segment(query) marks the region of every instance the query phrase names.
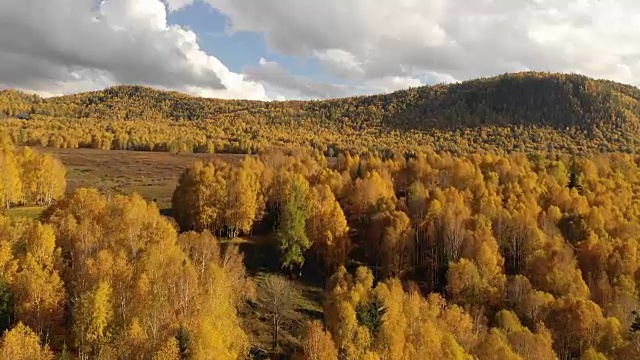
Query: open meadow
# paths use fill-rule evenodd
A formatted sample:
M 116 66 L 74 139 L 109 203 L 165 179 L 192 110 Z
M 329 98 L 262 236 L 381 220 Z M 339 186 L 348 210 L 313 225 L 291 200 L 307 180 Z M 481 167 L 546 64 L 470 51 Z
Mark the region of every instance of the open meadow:
M 78 188 L 85 187 L 94 187 L 106 193 L 111 192 L 115 193 L 130 194 L 136 192 L 149 201 L 156 200 L 161 210 L 171 207 L 171 197 L 183 170 L 197 160 L 206 161 L 213 158 L 221 158 L 227 161 L 236 162 L 245 155 L 225 154 L 178 154 L 163 152 L 141 152 L 91 149 L 76 149 L 38 148 L 39 151 L 51 153 L 60 159 L 67 169 L 67 192 L 71 192 Z
M 71 193 L 79 188 L 96 188 L 105 194 L 130 194 L 137 193 L 149 201 L 156 201 L 160 210 L 166 214 L 171 207 L 171 198 L 183 170 L 197 160 L 205 161 L 215 158 L 221 158 L 227 161 L 236 162 L 246 155 L 224 154 L 178 154 L 163 152 L 146 152 L 90 149 L 84 148 L 72 149 L 45 147 L 40 147 L 35 149 L 43 153 L 49 153 L 61 160 L 66 169 L 67 193 Z M 36 218 L 45 208 L 36 205 L 11 208 L 6 214 L 11 217 L 23 217 Z

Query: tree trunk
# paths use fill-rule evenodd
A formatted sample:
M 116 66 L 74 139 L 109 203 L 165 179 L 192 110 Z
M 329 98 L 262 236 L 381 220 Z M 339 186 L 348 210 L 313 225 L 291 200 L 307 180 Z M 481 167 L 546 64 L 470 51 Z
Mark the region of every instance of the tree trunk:
M 278 344 L 278 320 L 276 316 L 274 316 L 273 321 L 273 337 L 272 350 L 275 354 Z

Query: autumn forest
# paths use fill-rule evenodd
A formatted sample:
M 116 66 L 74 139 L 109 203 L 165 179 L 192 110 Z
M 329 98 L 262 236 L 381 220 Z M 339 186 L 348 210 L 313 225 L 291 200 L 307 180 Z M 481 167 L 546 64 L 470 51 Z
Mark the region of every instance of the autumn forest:
M 229 360 L 239 359 L 368 360 L 477 359 L 482 360 L 595 360 L 640 358 L 640 126 L 640 89 L 576 75 L 521 73 L 454 84 L 409 89 L 391 94 L 321 101 L 261 102 L 206 99 L 135 86 L 120 86 L 102 91 L 46 99 L 12 90 L 0 92 L 0 303 L 0 358 L 22 360 L 84 359 Z M 84 148 L 179 153 L 241 154 L 233 159 L 214 156 L 188 164 L 179 176 L 167 208 L 136 193 L 106 193 L 87 187 L 68 190 L 66 164 L 48 152 L 52 148 Z M 13 211 L 30 206 L 42 209 L 36 216 L 15 216 Z M 256 332 L 267 333 L 268 344 L 258 344 Z M 320 289 L 317 297 L 308 294 L 312 287 Z M 265 260 L 257 266 L 253 260 L 261 255 Z M 266 325 L 257 331 L 254 322 Z

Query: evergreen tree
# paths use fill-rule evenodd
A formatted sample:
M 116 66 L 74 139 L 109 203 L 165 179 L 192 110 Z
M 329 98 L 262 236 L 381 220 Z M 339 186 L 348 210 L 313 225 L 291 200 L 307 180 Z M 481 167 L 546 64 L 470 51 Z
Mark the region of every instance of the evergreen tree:
M 581 195 L 582 193 L 582 187 L 580 181 L 580 177 L 579 173 L 575 172 L 571 172 L 569 177 L 569 181 L 568 185 L 569 189 L 571 189 L 576 188 Z
M 636 311 L 632 311 L 633 319 L 630 329 L 633 332 L 639 332 L 640 330 L 640 313 L 639 315 Z
M 282 259 L 282 266 L 290 270 L 296 266 L 302 267 L 305 261 L 304 256 L 305 251 L 310 248 L 311 242 L 306 233 L 306 221 L 310 213 L 307 195 L 309 186 L 306 180 L 297 174 L 291 180 L 289 193 L 281 207 L 277 232 L 277 236 Z
M 12 324 L 14 311 L 14 303 L 12 294 L 9 290 L 5 285 L 4 280 L 0 277 L 0 334 L 4 333 L 4 331 L 10 328 Z
M 188 332 L 186 328 L 181 325 L 178 330 L 176 335 L 176 339 L 178 343 L 180 359 L 185 360 L 189 358 L 190 353 L 189 349 L 190 337 Z
M 375 338 L 379 332 L 383 324 L 383 317 L 386 313 L 387 309 L 382 299 L 376 294 L 374 294 L 370 301 L 360 303 L 356 308 L 356 314 L 358 322 L 361 325 L 367 327 L 372 337 Z
M 59 356 L 59 360 L 71 360 L 71 356 L 70 353 L 67 348 L 66 343 L 63 343 L 63 346 L 61 352 Z

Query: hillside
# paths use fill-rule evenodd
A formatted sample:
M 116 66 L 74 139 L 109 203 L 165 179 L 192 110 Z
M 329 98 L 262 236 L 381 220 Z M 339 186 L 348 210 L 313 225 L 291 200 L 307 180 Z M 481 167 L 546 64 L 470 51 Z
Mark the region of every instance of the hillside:
M 205 99 L 137 86 L 119 86 L 102 91 L 45 99 L 10 90 L 1 93 L 4 117 L 0 122 L 0 330 L 0 359 L 207 359 L 214 353 L 216 360 L 262 359 L 387 360 L 457 359 L 499 360 L 640 359 L 640 171 L 637 88 L 578 76 L 528 73 L 401 91 L 389 94 L 322 101 L 259 102 Z M 168 153 L 259 152 L 257 156 Z M 362 154 L 340 153 L 329 160 L 310 148 L 334 155 L 336 150 L 352 149 Z M 66 149 L 17 147 L 11 141 Z M 289 147 L 291 153 L 270 147 Z
M 249 127 L 270 127 L 302 128 L 314 134 L 325 130 L 339 137 L 346 134 L 370 134 L 375 137 L 390 131 L 419 132 L 417 143 L 441 143 L 446 136 L 463 137 L 462 142 L 475 142 L 474 137 L 507 137 L 521 142 L 524 130 L 529 143 L 539 143 L 541 139 L 560 137 L 562 141 L 580 145 L 587 141 L 593 141 L 592 147 L 601 150 L 629 151 L 635 149 L 637 136 L 640 132 L 640 89 L 627 85 L 575 75 L 526 72 L 474 80 L 454 84 L 419 87 L 387 94 L 317 101 L 298 101 L 268 102 L 201 98 L 139 86 L 122 85 L 98 91 L 45 99 L 23 95 L 15 91 L 0 91 L 0 114 L 15 116 L 26 111 L 33 118 L 64 118 L 106 121 L 132 120 L 175 123 L 185 121 L 206 122 L 206 128 L 216 127 L 226 133 L 227 125 L 243 124 Z M 324 149 L 332 143 L 341 144 L 326 138 L 318 139 Z M 240 140 L 245 136 L 241 133 L 233 139 Z M 203 134 L 209 141 L 215 137 L 208 134 Z M 254 141 L 260 134 L 253 132 Z M 531 144 L 522 143 L 527 149 Z

